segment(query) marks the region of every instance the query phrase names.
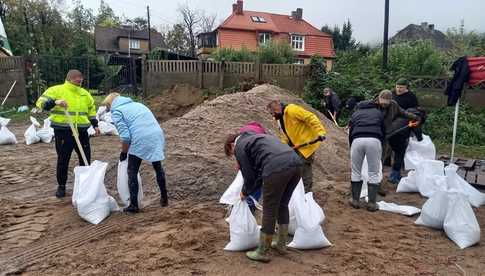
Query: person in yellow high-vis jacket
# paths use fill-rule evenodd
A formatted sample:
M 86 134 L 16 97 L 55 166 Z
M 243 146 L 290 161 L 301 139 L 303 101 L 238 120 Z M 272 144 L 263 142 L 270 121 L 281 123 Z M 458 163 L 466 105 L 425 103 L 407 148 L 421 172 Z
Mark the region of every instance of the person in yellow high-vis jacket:
M 306 192 L 311 192 L 313 184 L 312 164 L 314 159 L 314 154 L 320 146 L 321 142 L 325 140 L 326 131 L 319 119 L 315 114 L 306 110 L 301 106 L 294 104 L 290 104 L 286 105 L 277 100 L 273 100 L 267 106 L 268 110 L 273 117 L 279 122 L 280 130 L 280 138 L 283 143 L 287 144 L 295 150 L 302 158 L 304 162 L 302 177 Z
M 96 108 L 93 98 L 88 91 L 81 87 L 83 76 L 81 72 L 77 70 L 70 70 L 67 75 L 65 83 L 48 88 L 39 98 L 36 103 L 37 107 L 43 110 L 50 111 L 50 115 L 51 125 L 54 129 L 56 151 L 58 156 L 57 165 L 57 179 L 58 185 L 56 197 L 60 198 L 65 197 L 69 162 L 73 149 L 78 154 L 80 166 L 87 165 L 83 162 L 80 151 L 74 139 L 72 131 L 69 125 L 69 120 L 71 120 L 77 130 L 82 147 L 88 162 L 90 162 L 91 153 L 89 140 L 89 136 L 87 131 L 90 126 L 93 126 L 97 135 L 99 134 L 98 123 L 96 116 Z M 66 109 L 69 114 L 69 119 L 65 114 Z

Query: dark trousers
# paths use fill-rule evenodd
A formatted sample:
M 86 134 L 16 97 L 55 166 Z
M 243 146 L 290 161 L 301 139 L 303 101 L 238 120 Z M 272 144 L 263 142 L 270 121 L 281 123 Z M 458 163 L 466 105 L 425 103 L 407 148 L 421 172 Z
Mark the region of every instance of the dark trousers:
M 58 158 L 57 161 L 57 181 L 59 186 L 65 186 L 68 178 L 68 171 L 71 155 L 74 149 L 78 155 L 80 167 L 85 165 L 78 147 L 73 135 L 72 131 L 69 129 L 54 129 L 55 139 L 55 145 Z M 79 138 L 84 152 L 86 156 L 88 162 L 90 162 L 91 157 L 91 153 L 89 140 L 89 136 L 87 130 L 78 130 L 79 134 Z
M 273 235 L 276 221 L 281 225 L 289 224 L 289 212 L 288 205 L 293 192 L 301 177 L 301 167 L 294 167 L 283 170 L 283 171 L 274 173 L 263 179 L 263 209 L 262 232 L 269 235 Z
M 389 144 L 391 148 L 394 153 L 394 161 L 392 165 L 392 169 L 396 171 L 400 172 L 403 166 L 404 162 L 404 158 L 409 141 L 408 138 L 410 136 L 397 136 L 396 134 L 396 136 L 389 139 Z
M 137 176 L 141 165 L 142 159 L 134 155 L 128 155 L 128 173 L 130 196 L 130 203 L 135 206 L 138 206 L 138 195 L 139 185 Z M 160 190 L 161 198 L 167 198 L 166 182 L 165 177 L 165 173 L 162 166 L 161 161 L 151 162 L 156 174 L 156 179 Z

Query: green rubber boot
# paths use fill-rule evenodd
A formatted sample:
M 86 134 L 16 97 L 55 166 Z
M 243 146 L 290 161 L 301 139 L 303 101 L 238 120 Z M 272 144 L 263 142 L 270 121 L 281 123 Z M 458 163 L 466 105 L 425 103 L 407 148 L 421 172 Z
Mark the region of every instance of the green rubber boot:
M 246 256 L 250 259 L 254 261 L 257 261 L 266 263 L 270 261 L 271 260 L 268 254 L 269 250 L 271 246 L 272 239 L 272 235 L 268 235 L 262 232 L 260 234 L 260 243 L 255 251 L 250 251 L 246 253 Z
M 288 252 L 287 248 L 288 228 L 288 224 L 280 225 L 279 225 L 276 239 L 277 240 L 272 242 L 271 247 L 277 251 L 280 255 L 286 255 Z

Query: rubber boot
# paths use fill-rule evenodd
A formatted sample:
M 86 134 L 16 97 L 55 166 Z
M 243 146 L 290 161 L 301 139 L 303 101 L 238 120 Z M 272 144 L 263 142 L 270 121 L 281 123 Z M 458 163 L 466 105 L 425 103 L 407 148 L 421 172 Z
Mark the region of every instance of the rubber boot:
M 130 205 L 123 210 L 124 212 L 133 213 L 137 213 L 139 212 L 138 199 L 138 188 L 139 190 L 138 183 L 136 182 L 131 182 L 130 180 L 129 184 L 130 198 Z
M 384 181 L 383 183 L 381 183 L 379 187 L 378 194 L 383 197 L 385 197 L 386 196 L 388 192 L 387 186 Z
M 262 262 L 266 263 L 270 261 L 271 259 L 268 254 L 272 241 L 272 235 L 268 235 L 262 232 L 260 234 L 260 243 L 255 251 L 250 251 L 246 253 L 246 255 L 250 260 Z
M 392 168 L 390 175 L 388 179 L 389 182 L 393 184 L 398 184 L 400 180 L 400 172 L 393 169 Z
M 349 201 L 349 203 L 353 208 L 358 209 L 360 208 L 360 197 L 363 181 L 360 181 L 356 182 L 352 181 L 351 184 L 351 198 Z
M 288 253 L 287 249 L 288 229 L 289 224 L 281 224 L 278 226 L 278 230 L 276 239 L 277 240 L 272 242 L 271 247 L 277 251 L 280 255 L 284 255 Z
M 64 198 L 66 194 L 66 186 L 64 185 L 58 185 L 58 186 L 55 196 L 58 198 Z
M 374 212 L 378 210 L 378 206 L 376 202 L 377 194 L 377 193 L 379 189 L 380 183 L 372 183 L 374 184 L 368 183 L 368 199 L 367 210 L 371 212 Z
M 168 205 L 168 198 L 166 194 L 165 195 L 161 195 L 160 203 L 161 207 L 167 207 Z

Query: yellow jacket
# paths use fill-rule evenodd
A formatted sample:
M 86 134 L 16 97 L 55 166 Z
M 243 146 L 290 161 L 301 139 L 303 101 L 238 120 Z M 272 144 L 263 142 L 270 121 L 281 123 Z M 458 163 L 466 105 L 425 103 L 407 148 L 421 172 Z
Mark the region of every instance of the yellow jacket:
M 89 128 L 91 124 L 90 120 L 96 119 L 96 109 L 94 100 L 89 92 L 83 88 L 66 81 L 64 84 L 54 86 L 47 89 L 39 98 L 36 103 L 36 106 L 41 109 L 50 111 L 50 119 L 54 128 L 69 128 L 68 120 L 65 114 L 64 107 L 56 106 L 54 102 L 57 100 L 62 100 L 66 101 L 68 106 L 67 110 L 71 117 L 72 121 L 77 128 Z
M 296 146 L 311 142 L 315 140 L 320 136 L 326 136 L 326 130 L 316 115 L 295 104 L 290 104 L 285 107 L 283 116 L 284 130 L 280 128 L 280 138 L 283 143 L 288 144 L 292 144 Z M 317 143 L 299 148 L 298 151 L 306 158 L 310 157 L 319 147 L 321 143 L 317 141 Z

